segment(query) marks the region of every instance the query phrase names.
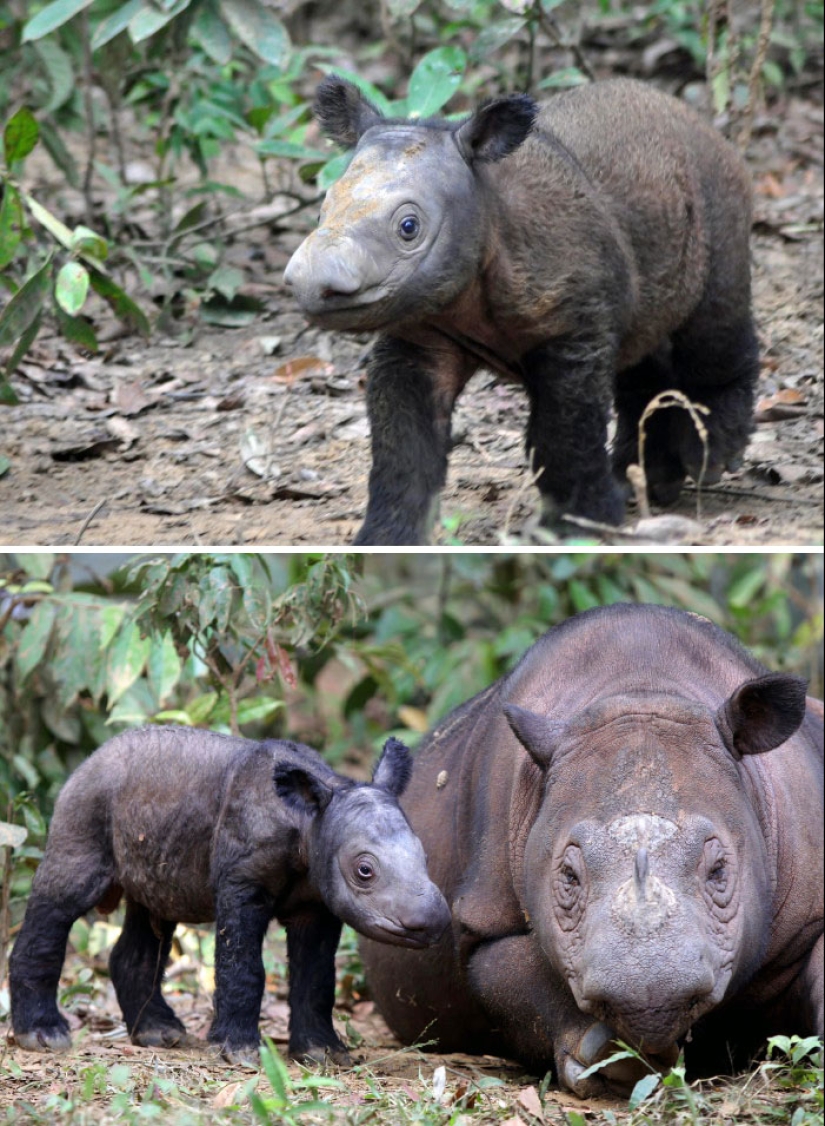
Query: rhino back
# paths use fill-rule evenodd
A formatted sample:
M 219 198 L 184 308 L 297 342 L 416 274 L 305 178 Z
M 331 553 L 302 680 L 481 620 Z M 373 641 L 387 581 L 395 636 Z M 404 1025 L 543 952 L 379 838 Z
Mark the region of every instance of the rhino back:
M 535 262 L 548 264 L 555 277 L 543 279 L 550 289 L 559 290 L 558 279 L 574 270 L 577 289 L 584 279 L 597 279 L 611 287 L 603 267 L 587 260 L 588 251 L 606 253 L 596 237 L 612 230 L 626 257 L 632 314 L 626 325 L 620 368 L 635 362 L 686 321 L 702 299 L 711 278 L 712 257 L 714 288 L 736 309 L 747 306 L 749 291 L 750 188 L 747 172 L 736 151 L 684 104 L 643 84 L 619 78 L 559 94 L 543 104 L 532 136 L 491 173 L 505 203 L 504 214 L 516 217 L 517 224 L 508 223 L 507 244 L 518 244 L 516 225 L 530 236 L 525 246 L 547 245 L 547 253 L 536 254 Z

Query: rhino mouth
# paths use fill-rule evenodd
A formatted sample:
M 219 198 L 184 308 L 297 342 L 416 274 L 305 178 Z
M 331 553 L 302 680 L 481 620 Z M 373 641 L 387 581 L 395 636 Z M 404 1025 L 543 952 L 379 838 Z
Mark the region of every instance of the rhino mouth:
M 713 1002 L 703 998 L 688 1006 L 663 1006 L 659 1008 L 646 1007 L 635 1010 L 624 1009 L 618 1011 L 608 1004 L 599 1004 L 593 1007 L 593 1014 L 614 1029 L 617 1037 L 645 1053 L 659 1056 L 671 1053 L 677 1042 L 684 1037 L 701 1015 L 713 1006 Z
M 374 920 L 370 925 L 360 925 L 358 929 L 367 937 L 386 944 L 422 949 L 433 945 L 439 940 L 446 929 L 448 923 L 429 926 L 412 928 L 390 919 Z

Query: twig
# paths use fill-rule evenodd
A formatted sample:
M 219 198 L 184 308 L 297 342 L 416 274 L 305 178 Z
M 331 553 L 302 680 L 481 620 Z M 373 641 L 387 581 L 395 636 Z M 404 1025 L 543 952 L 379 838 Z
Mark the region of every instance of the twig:
M 94 117 L 94 106 L 92 94 L 93 74 L 93 65 L 88 10 L 84 7 L 81 17 L 81 31 L 83 58 L 84 82 L 83 99 L 88 139 L 88 153 L 83 184 L 83 190 L 86 212 L 86 221 L 90 228 L 94 226 L 93 203 L 91 192 L 96 150 L 96 133 Z
M 671 389 L 660 393 L 650 401 L 639 419 L 638 428 L 638 465 L 644 470 L 645 464 L 646 422 L 657 410 L 675 408 L 679 408 L 687 411 L 696 430 L 702 445 L 702 463 L 696 485 L 697 496 L 696 503 L 696 518 L 701 521 L 701 488 L 707 469 L 709 446 L 707 429 L 701 416 L 710 414 L 709 408 L 691 400 L 679 390 Z
M 98 513 L 108 502 L 108 497 L 100 500 L 86 518 L 74 541 L 74 547 L 79 545 L 86 531 Z
M 737 140 L 737 145 L 742 152 L 746 149 L 751 139 L 753 120 L 761 75 L 769 45 L 774 16 L 775 0 L 762 0 L 760 25 L 755 53 L 749 77 L 747 102 L 742 112 Z
M 580 45 L 575 42 L 566 43 L 554 18 L 539 7 L 538 15 L 540 24 L 548 36 L 556 45 L 568 50 L 572 53 L 578 67 L 589 79 L 595 80 L 595 75 L 581 49 Z

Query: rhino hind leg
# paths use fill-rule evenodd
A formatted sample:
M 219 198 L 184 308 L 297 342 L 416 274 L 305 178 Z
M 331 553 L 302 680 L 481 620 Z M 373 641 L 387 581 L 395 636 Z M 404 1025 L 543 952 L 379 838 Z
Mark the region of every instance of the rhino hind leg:
M 707 454 L 704 483 L 713 484 L 719 480 L 723 471 L 738 469 L 753 426 L 754 393 L 759 371 L 759 346 L 753 321 L 750 315 L 732 325 L 728 323 L 714 324 L 708 312 L 702 311 L 673 337 L 673 361 L 679 387 L 692 401 L 703 404 L 710 412 L 702 418 L 706 429 Z M 686 473 L 697 481 L 700 476 L 705 445 L 686 411 L 674 411 L 675 420 L 674 441 Z
M 617 429 L 613 447 L 613 473 L 624 488 L 628 489 L 626 475 L 628 466 L 639 462 L 639 422 L 649 403 L 659 394 L 676 386 L 668 345 L 618 375 L 615 398 Z M 644 465 L 648 492 L 651 502 L 666 508 L 677 500 L 687 473 L 673 435 L 676 415 L 682 412 L 669 408 L 652 411 L 645 423 Z
M 9 963 L 9 976 L 12 1022 L 16 1042 L 24 1049 L 46 1051 L 65 1051 L 72 1045 L 68 1023 L 58 1010 L 57 993 L 69 932 L 74 922 L 103 898 L 111 884 L 111 874 L 102 863 L 85 870 L 83 880 L 68 883 L 62 878 L 59 864 L 47 853 L 38 871 L 21 929 L 16 939 Z M 44 887 L 61 889 L 58 895 L 47 894 L 39 889 Z
M 123 930 L 110 955 L 110 974 L 132 1043 L 148 1047 L 165 1047 L 182 1046 L 189 1041 L 184 1026 L 161 995 L 161 985 L 176 923 L 154 920 L 146 908 L 127 898 Z

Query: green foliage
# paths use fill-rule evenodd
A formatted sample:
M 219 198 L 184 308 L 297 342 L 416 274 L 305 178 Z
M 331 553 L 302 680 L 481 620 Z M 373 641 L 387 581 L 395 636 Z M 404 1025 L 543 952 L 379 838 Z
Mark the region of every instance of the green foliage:
M 107 272 L 104 261 L 109 251 L 106 240 L 81 224 L 72 231 L 20 185 L 21 164 L 37 145 L 41 131 L 31 111 L 24 106 L 9 119 L 3 133 L 3 166 L 0 170 L 0 187 L 3 193 L 0 208 L 0 268 L 4 269 L 3 283 L 14 295 L 0 314 L 0 349 L 12 349 L 0 378 L 0 402 L 10 406 L 18 401 L 8 379 L 38 335 L 45 309 L 52 307 L 64 337 L 87 349 L 97 350 L 97 340 L 91 325 L 81 315 L 90 287 L 108 302 L 117 315 L 133 329 L 148 333 L 147 317 Z M 25 220 L 27 212 L 49 239 L 45 251 Z

